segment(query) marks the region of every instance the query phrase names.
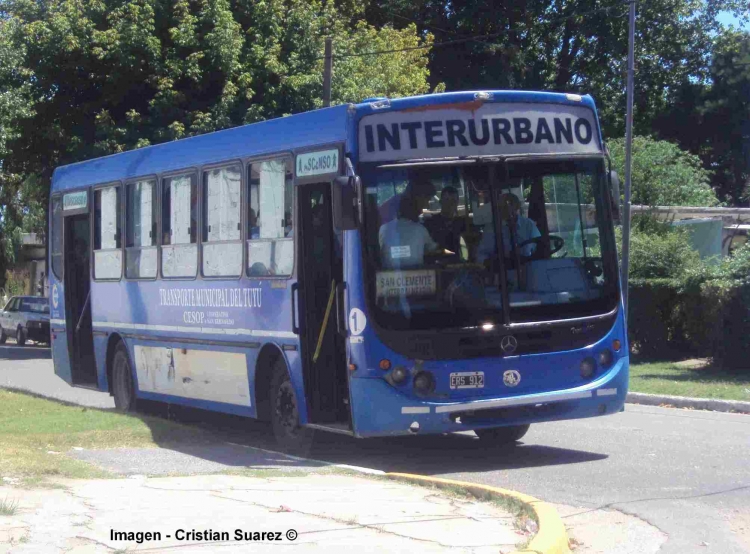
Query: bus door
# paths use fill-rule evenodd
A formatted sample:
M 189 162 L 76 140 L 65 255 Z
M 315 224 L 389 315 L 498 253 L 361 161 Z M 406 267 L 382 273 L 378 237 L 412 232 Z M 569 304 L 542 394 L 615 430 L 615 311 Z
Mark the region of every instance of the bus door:
M 82 386 L 97 386 L 97 375 L 93 345 L 93 335 L 91 311 L 91 276 L 90 272 L 91 246 L 90 219 L 88 214 L 81 214 L 64 217 L 64 276 L 65 314 L 72 384 Z
M 336 290 L 343 280 L 342 246 L 333 229 L 330 182 L 297 186 L 298 196 L 298 235 L 300 239 L 298 271 L 300 291 L 299 298 L 300 332 L 303 364 L 303 373 L 310 423 L 319 424 L 348 424 L 350 420 L 348 405 L 348 381 L 343 337 L 337 332 Z

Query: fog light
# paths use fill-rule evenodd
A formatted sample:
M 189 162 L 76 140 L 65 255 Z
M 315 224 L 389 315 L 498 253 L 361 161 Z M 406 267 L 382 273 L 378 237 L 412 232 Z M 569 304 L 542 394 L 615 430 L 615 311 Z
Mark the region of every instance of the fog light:
M 430 393 L 434 391 L 435 387 L 435 381 L 433 376 L 430 372 L 426 371 L 421 371 L 415 376 L 414 381 L 414 387 L 417 392 L 423 394 Z
M 401 384 L 407 380 L 408 374 L 407 370 L 402 366 L 396 366 L 393 370 L 390 375 L 393 382 L 397 384 Z
M 618 353 L 621 347 L 621 342 L 618 340 L 614 340 L 612 344 L 613 349 Z
M 606 349 L 600 352 L 598 357 L 600 365 L 604 367 L 608 367 L 612 364 L 613 358 L 613 353 L 608 349 Z
M 581 362 L 580 371 L 581 376 L 585 379 L 590 378 L 594 373 L 596 369 L 596 361 L 592 358 L 586 358 Z
M 387 359 L 382 359 L 379 364 L 379 366 L 381 370 L 388 371 L 391 367 L 391 362 Z

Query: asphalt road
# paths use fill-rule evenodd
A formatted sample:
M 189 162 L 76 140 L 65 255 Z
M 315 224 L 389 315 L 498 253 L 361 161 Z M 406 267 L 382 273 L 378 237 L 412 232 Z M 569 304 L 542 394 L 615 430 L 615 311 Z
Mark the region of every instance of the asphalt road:
M 517 448 L 503 451 L 484 448 L 470 433 L 430 437 L 358 440 L 338 435 L 323 434 L 309 456 L 314 459 L 393 471 L 424 474 L 484 483 L 517 490 L 553 502 L 579 507 L 581 512 L 612 508 L 646 520 L 669 537 L 658 552 L 666 554 L 704 553 L 735 554 L 750 552 L 750 416 L 627 405 L 626 412 L 601 418 L 535 425 Z M 53 375 L 48 349 L 0 346 L 0 386 L 19 388 L 67 401 L 97 407 L 112 407 L 111 397 L 103 393 L 71 388 Z M 147 413 L 178 418 L 184 422 L 208 426 L 229 441 L 269 449 L 275 448 L 265 426 L 242 418 L 151 404 L 144 406 Z M 210 450 L 200 453 L 209 461 L 214 455 Z M 225 449 L 216 456 L 227 457 Z

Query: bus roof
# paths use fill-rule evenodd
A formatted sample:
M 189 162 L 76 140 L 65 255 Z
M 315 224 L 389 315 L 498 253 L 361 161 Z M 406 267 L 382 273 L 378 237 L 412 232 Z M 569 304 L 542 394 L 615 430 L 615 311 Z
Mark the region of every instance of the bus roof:
M 177 170 L 251 156 L 267 154 L 312 146 L 345 141 L 347 130 L 348 104 L 317 110 L 224 130 L 111 155 L 56 168 L 52 180 L 52 192 L 71 189 Z
M 55 168 L 52 180 L 52 192 L 61 191 L 172 171 L 251 156 L 257 156 L 345 141 L 350 131 L 347 124 L 351 105 L 339 105 L 206 134 L 93 159 Z M 356 120 L 369 114 L 451 104 L 470 104 L 474 102 L 547 103 L 583 106 L 596 110 L 591 97 L 548 92 L 516 91 L 465 91 L 365 102 L 353 106 Z M 487 99 L 478 100 L 480 95 L 490 95 Z

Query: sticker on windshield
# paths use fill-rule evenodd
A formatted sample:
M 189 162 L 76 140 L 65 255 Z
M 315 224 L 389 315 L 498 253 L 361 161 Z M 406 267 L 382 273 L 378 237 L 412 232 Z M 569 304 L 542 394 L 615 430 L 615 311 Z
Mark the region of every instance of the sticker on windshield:
M 391 247 L 390 252 L 391 250 L 391 259 L 400 259 L 412 257 L 411 256 L 410 246 L 406 245 L 404 246 L 399 246 Z

